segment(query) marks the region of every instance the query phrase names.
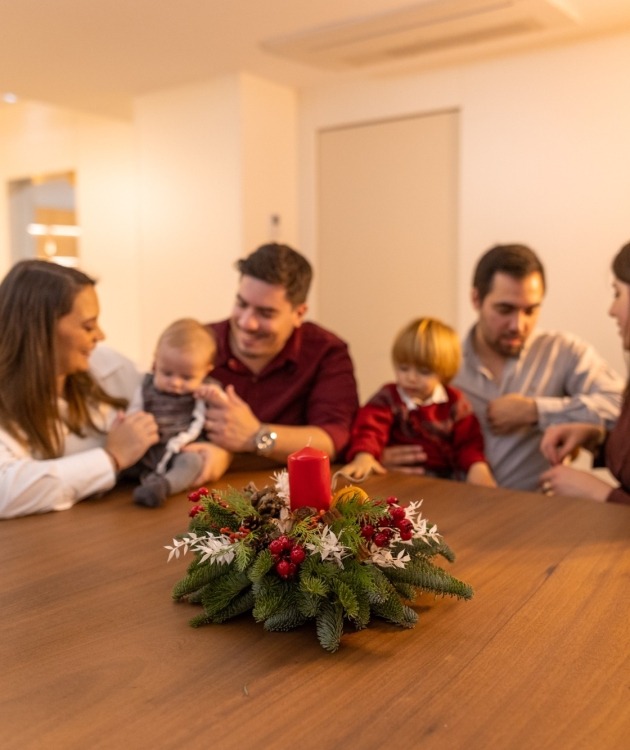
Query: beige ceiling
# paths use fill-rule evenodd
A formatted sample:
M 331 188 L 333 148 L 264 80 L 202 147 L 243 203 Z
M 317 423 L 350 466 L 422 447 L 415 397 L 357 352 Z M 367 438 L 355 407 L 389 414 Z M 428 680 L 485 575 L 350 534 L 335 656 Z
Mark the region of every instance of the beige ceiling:
M 245 72 L 296 87 L 312 86 L 343 76 L 371 76 L 425 68 L 523 49 L 630 29 L 630 0 L 0 0 L 0 92 L 13 92 L 20 97 L 117 117 L 129 116 L 134 96 L 163 89 L 203 81 L 218 75 Z M 569 11 L 567 23 L 547 28 L 505 23 L 490 34 L 468 26 L 466 18 L 475 23 L 482 15 L 509 10 L 510 5 L 529 13 L 529 6 L 558 6 Z M 387 45 L 380 50 L 352 48 L 346 57 L 319 53 L 344 43 L 379 39 L 381 33 L 385 42 L 397 45 L 397 52 L 386 59 Z M 439 39 L 421 43 L 411 37 L 411 25 L 419 18 L 430 33 L 463 14 L 458 26 L 444 31 Z M 398 42 L 385 36 L 402 32 Z

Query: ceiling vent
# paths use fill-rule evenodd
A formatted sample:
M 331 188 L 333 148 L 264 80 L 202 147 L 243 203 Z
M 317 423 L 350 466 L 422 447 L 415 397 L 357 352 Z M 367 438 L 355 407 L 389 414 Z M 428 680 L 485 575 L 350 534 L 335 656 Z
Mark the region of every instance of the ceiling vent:
M 568 8 L 566 3 L 554 0 L 429 0 L 421 4 L 365 18 L 354 19 L 341 23 L 266 41 L 262 45 L 268 51 L 319 67 L 340 70 L 384 63 L 420 55 L 471 47 L 495 42 L 521 35 L 547 31 L 574 25 L 577 20 L 575 13 Z

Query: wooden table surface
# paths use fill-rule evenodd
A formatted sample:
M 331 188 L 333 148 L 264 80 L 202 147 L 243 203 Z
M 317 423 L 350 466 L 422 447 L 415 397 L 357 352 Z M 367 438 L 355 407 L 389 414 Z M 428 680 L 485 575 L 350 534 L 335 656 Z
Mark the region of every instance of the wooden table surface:
M 0 682 L 0 748 L 127 748 L 386 748 L 593 748 L 630 747 L 630 508 L 391 474 L 365 484 L 371 495 L 423 500 L 424 515 L 437 525 L 458 557 L 447 569 L 476 588 L 470 602 L 424 595 L 418 602 L 419 623 L 408 631 L 377 620 L 360 633 L 349 629 L 335 655 L 320 648 L 312 623 L 290 633 L 268 633 L 248 615 L 221 625 L 192 629 L 187 622 L 199 608 L 171 601 L 171 587 L 181 578 L 190 557 L 168 562 L 164 546 L 187 529 L 189 503 L 182 494 L 157 511 L 134 507 L 128 489 L 82 503 L 69 511 L 0 522 L 1 585 Z M 268 483 L 268 473 L 227 475 L 224 482 L 240 489 L 253 477 L 260 488 Z

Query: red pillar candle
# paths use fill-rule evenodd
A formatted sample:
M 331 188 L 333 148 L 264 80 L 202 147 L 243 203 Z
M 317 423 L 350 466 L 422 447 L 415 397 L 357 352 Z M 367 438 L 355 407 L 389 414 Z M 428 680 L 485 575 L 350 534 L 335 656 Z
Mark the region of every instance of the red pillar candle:
M 331 481 L 329 456 L 321 451 L 308 446 L 288 456 L 288 471 L 291 509 L 306 506 L 313 507 L 319 510 L 328 510 L 331 502 Z

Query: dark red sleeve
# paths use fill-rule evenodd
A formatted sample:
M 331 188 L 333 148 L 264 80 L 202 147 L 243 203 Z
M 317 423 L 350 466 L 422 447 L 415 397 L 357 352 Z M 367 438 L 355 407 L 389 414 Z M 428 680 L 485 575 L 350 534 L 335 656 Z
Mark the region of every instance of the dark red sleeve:
M 338 455 L 347 446 L 353 421 L 358 410 L 358 396 L 353 364 L 346 345 L 340 341 L 330 347 L 319 364 L 317 377 L 308 394 L 307 423 L 321 428 L 330 435 Z
M 630 494 L 623 487 L 613 488 L 612 490 L 606 499 L 608 503 L 609 502 L 621 504 L 630 505 Z
M 358 452 L 366 452 L 380 461 L 383 449 L 388 443 L 393 417 L 391 408 L 369 403 L 359 409 L 352 429 L 349 448 L 346 454 L 347 460 L 351 460 Z

